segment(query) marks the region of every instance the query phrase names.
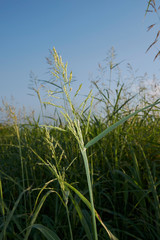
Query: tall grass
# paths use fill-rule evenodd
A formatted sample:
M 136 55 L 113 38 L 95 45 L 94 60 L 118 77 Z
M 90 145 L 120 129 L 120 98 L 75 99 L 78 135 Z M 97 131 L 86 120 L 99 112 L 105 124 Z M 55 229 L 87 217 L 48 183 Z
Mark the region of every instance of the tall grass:
M 144 97 L 141 106 L 133 108 L 134 94 L 126 98 L 126 86 L 118 81 L 115 93 L 113 89 L 107 88 L 101 89 L 97 82 L 93 82 L 98 94 L 94 95 L 92 91 L 78 104 L 76 104 L 82 86 L 81 84 L 75 92 L 73 88 L 72 72 L 67 76 L 67 64 L 63 63 L 62 59 L 53 48 L 52 55 L 53 59 L 52 72 L 53 79 L 48 82 L 43 81 L 43 85 L 48 89 L 48 100 L 43 101 L 38 89 L 36 91 L 42 107 L 50 107 L 50 123 L 45 125 L 45 109 L 43 109 L 43 125 L 39 125 L 39 120 L 26 118 L 21 125 L 13 107 L 7 105 L 5 110 L 10 120 L 0 125 L 0 149 L 1 153 L 0 178 L 0 209 L 1 213 L 0 222 L 0 239 L 58 239 L 143 239 L 159 239 L 160 234 L 159 221 L 160 214 L 159 195 L 159 163 L 160 159 L 159 136 L 159 100 L 151 102 Z M 101 116 L 93 110 L 96 103 L 104 109 Z M 112 72 L 110 72 L 109 88 L 111 87 Z M 58 118 L 54 120 L 55 110 Z

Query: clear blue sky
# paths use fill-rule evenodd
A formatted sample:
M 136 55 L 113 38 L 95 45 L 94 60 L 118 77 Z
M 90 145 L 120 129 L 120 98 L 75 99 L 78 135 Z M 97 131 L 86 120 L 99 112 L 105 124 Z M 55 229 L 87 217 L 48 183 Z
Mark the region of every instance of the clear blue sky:
M 49 51 L 54 45 L 58 52 L 63 57 L 64 61 L 68 61 L 69 67 L 80 84 L 82 81 L 86 88 L 89 86 L 89 78 L 90 74 L 96 75 L 98 63 L 102 61 L 111 47 L 114 47 L 118 56 L 117 61 L 126 60 L 121 64 L 124 69 L 128 61 L 134 69 L 139 69 L 139 74 L 143 75 L 146 71 L 151 76 L 155 73 L 159 77 L 160 70 L 159 59 L 153 63 L 153 59 L 157 50 L 152 48 L 149 53 L 145 54 L 145 51 L 152 42 L 155 36 L 155 31 L 147 32 L 147 27 L 156 21 L 154 15 L 148 15 L 145 19 L 144 17 L 147 1 L 143 0 L 44 0 L 0 0 L 0 97 L 6 97 L 9 103 L 12 95 L 14 97 L 16 105 L 36 108 L 36 99 L 28 95 L 30 92 L 28 88 L 30 78 L 29 76 L 31 70 L 41 79 L 48 79 L 47 73 L 48 69 L 45 58 L 49 56 Z

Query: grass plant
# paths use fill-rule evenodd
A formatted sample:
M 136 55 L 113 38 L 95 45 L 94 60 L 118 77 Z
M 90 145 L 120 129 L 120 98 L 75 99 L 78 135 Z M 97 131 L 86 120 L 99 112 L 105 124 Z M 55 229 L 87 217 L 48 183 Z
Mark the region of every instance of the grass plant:
M 52 69 L 52 81 L 43 81 L 44 89 L 48 89 L 48 100 L 43 101 L 40 92 L 36 89 L 43 113 L 43 126 L 38 120 L 26 118 L 21 124 L 13 107 L 7 105 L 5 110 L 9 120 L 0 125 L 0 210 L 0 239 L 5 240 L 20 239 L 28 240 L 45 239 L 51 240 L 86 239 L 92 240 L 105 239 L 122 239 L 126 240 L 131 239 L 144 240 L 160 239 L 160 206 L 159 199 L 160 155 L 159 126 L 160 122 L 159 111 L 159 99 L 151 103 L 143 94 L 143 100 L 141 106 L 133 108 L 135 93 L 127 98 L 125 86 L 118 81 L 115 93 L 111 88 L 113 68 L 110 68 L 109 88 L 101 89 L 97 82 L 93 82 L 98 94 L 93 95 L 92 90 L 79 104 L 75 104 L 82 87 L 81 83 L 75 92 L 73 88 L 72 72 L 67 76 L 67 64 L 63 63 L 62 59 L 57 53 L 55 49 L 51 53 L 53 58 Z M 50 123 L 45 125 L 45 108 L 50 107 Z M 93 112 L 94 105 L 102 106 L 103 112 L 100 117 L 99 112 Z M 119 67 L 110 61 L 110 66 Z M 54 121 L 56 109 L 57 119 Z

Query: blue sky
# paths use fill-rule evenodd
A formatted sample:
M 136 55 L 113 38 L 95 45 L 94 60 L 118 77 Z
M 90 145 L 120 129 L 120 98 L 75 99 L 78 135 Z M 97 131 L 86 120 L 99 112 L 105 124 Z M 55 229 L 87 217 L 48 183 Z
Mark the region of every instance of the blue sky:
M 0 90 L 1 99 L 5 97 L 9 103 L 12 95 L 15 98 L 14 102 L 19 107 L 23 105 L 27 108 L 36 108 L 38 103 L 36 99 L 28 95 L 30 91 L 28 88 L 30 80 L 30 71 L 34 72 L 37 77 L 41 79 L 48 79 L 48 67 L 45 57 L 49 57 L 49 49 L 55 47 L 58 53 L 62 56 L 63 60 L 68 62 L 69 66 L 78 83 L 83 82 L 85 89 L 89 88 L 89 77 L 97 75 L 98 64 L 104 60 L 108 52 L 113 45 L 117 54 L 117 61 L 124 61 L 121 68 L 126 69 L 127 62 L 131 64 L 133 68 L 139 70 L 139 75 L 143 75 L 146 71 L 152 77 L 153 73 L 159 77 L 160 70 L 159 59 L 153 63 L 153 59 L 157 50 L 156 48 L 151 49 L 146 55 L 145 51 L 155 38 L 155 31 L 147 32 L 147 27 L 156 21 L 154 14 L 149 14 L 145 19 L 144 17 L 147 1 L 143 0 L 98 0 L 8 0 L 0 0 Z

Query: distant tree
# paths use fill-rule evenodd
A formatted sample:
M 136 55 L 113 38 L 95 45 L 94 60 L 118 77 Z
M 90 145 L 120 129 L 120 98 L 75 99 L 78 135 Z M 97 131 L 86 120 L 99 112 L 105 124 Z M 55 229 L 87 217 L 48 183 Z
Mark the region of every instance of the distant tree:
M 158 5 L 156 0 L 149 0 L 148 3 L 145 15 L 148 13 L 152 13 L 156 14 L 159 21 L 160 21 L 159 11 L 160 9 L 160 0 L 158 0 L 159 4 Z M 160 32 L 159 28 L 157 32 L 156 31 L 156 36 L 154 40 L 151 44 L 146 51 L 147 53 L 159 40 Z M 149 26 L 147 31 L 149 31 L 154 28 L 157 24 L 158 23 L 154 23 Z M 160 50 L 158 48 L 158 51 L 154 58 L 154 62 L 156 59 L 160 54 Z

